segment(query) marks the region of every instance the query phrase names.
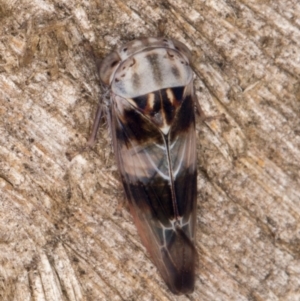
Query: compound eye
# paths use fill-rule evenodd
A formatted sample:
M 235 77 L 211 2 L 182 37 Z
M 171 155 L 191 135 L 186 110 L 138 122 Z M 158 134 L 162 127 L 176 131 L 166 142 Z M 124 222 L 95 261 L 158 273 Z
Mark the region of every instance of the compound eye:
M 98 71 L 99 69 L 99 73 L 102 84 L 103 82 L 105 85 L 109 85 L 111 82 L 112 75 L 113 75 L 119 65 L 119 64 L 121 61 L 121 59 L 117 52 L 114 51 L 103 60 L 100 65 Z

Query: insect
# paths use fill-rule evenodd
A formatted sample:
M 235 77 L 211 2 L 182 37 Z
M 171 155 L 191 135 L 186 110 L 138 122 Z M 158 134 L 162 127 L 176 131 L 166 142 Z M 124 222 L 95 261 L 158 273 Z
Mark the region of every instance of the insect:
M 162 38 L 145 38 L 132 41 L 115 50 L 104 59 L 99 67 L 100 79 L 107 92 L 106 108 L 112 137 L 115 156 L 129 206 L 141 239 L 170 290 L 175 294 L 184 294 L 193 292 L 195 283 L 195 272 L 197 260 L 197 253 L 195 247 L 196 204 L 197 188 L 195 121 L 194 107 L 197 101 L 193 85 L 193 73 L 190 66 L 191 54 L 188 48 L 179 41 Z M 94 136 L 99 125 L 100 115 L 98 111 L 93 130 Z

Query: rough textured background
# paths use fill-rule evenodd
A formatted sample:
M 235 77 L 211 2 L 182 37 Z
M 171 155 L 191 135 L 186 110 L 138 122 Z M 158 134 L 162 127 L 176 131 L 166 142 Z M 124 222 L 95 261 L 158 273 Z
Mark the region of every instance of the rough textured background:
M 52 0 L 0 0 L 0 204 L 0 300 L 26 301 L 141 300 L 193 300 L 212 301 L 273 300 L 300 301 L 300 211 L 299 207 L 300 187 L 300 49 L 300 5 L 298 0 L 184 0 L 161 1 L 157 0 L 92 0 L 88 1 Z M 198 125 L 199 190 L 198 203 L 197 247 L 200 257 L 195 293 L 189 296 L 176 297 L 169 292 L 141 244 L 126 205 L 111 149 L 110 138 L 105 124 L 101 127 L 97 144 L 92 150 L 82 153 L 69 162 L 64 153 L 83 147 L 90 132 L 100 93 L 94 61 L 84 46 L 83 40 L 88 40 L 101 59 L 117 45 L 141 36 L 157 36 L 164 26 L 165 35 L 183 41 L 193 52 L 196 78 L 195 82 L 198 98 L 207 115 L 225 114 L 226 120 L 217 120 Z

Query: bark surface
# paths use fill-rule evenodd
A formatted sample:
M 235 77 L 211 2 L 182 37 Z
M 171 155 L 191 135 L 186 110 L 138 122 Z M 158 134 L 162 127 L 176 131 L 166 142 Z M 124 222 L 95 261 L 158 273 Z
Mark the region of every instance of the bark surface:
M 26 301 L 151 300 L 194 300 L 211 301 L 276 300 L 293 301 L 300 300 L 300 170 L 300 6 L 298 0 L 283 1 L 239 0 L 176 0 L 164 1 L 152 0 L 28 1 L 1 0 L 0 5 L 0 271 L 0 301 Z M 226 118 L 201 121 L 197 123 L 198 176 L 197 247 L 199 259 L 195 292 L 188 296 L 177 297 L 171 294 L 162 280 L 140 240 L 127 207 L 112 151 L 110 135 L 106 123 L 101 126 L 95 147 L 78 155 L 70 162 L 65 153 L 75 151 L 84 146 L 89 136 L 101 93 L 95 63 L 88 45 L 92 46 L 100 60 L 118 45 L 142 36 L 157 36 L 162 34 L 180 40 L 192 50 L 197 96 L 206 116 L 224 114 Z

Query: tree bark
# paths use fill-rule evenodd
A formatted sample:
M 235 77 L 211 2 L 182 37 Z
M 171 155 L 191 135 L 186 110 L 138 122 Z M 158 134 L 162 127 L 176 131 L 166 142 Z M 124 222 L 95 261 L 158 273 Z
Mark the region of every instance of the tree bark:
M 17 301 L 152 300 L 239 300 L 300 300 L 300 208 L 300 171 L 300 6 L 297 0 L 284 1 L 236 0 L 198 0 L 140 1 L 130 0 L 50 1 L 2 1 L 0 5 L 0 111 L 0 299 Z M 112 151 L 110 135 L 106 123 L 101 126 L 95 147 L 79 154 L 69 161 L 65 153 L 74 152 L 84 146 L 89 135 L 101 93 L 95 61 L 85 44 L 90 44 L 100 60 L 118 45 L 139 37 L 160 35 L 163 30 L 165 36 L 180 40 L 192 50 L 196 92 L 201 106 L 207 116 L 223 114 L 227 117 L 197 123 L 198 167 L 198 200 L 196 245 L 199 255 L 195 293 L 188 296 L 176 297 L 167 289 L 140 240 L 127 207 Z

